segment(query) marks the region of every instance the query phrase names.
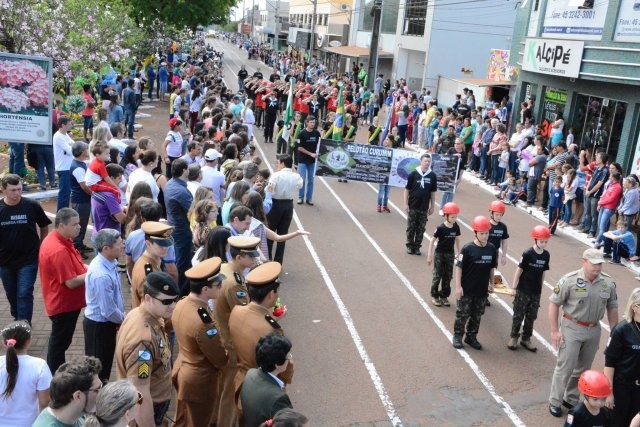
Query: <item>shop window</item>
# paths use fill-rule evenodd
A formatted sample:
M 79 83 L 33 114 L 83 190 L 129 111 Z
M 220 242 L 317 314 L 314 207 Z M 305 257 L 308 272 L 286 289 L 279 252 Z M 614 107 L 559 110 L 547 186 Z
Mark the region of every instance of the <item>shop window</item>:
M 395 34 L 397 29 L 398 12 L 400 9 L 400 0 L 386 0 L 382 9 L 381 16 L 381 21 L 380 32 L 388 34 Z
M 360 19 L 358 25 L 358 31 L 372 31 L 373 27 L 373 19 L 372 12 L 374 4 L 374 0 L 367 0 L 364 6 L 363 11 L 360 15 Z
M 611 99 L 581 94 L 577 94 L 575 104 L 575 112 L 572 124 L 575 136 L 574 141 L 581 149 L 588 148 L 591 152 L 603 148 L 608 155 L 610 161 L 616 159 L 627 109 L 627 103 Z M 565 128 L 565 136 L 568 129 Z
M 424 0 L 406 0 L 405 7 L 405 12 L 403 24 L 403 35 L 410 35 L 423 36 L 424 34 L 428 2 Z

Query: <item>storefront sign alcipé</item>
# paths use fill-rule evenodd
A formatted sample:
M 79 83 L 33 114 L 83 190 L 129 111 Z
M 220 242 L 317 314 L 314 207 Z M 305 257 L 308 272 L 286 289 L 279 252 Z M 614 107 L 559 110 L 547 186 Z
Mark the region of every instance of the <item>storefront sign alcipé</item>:
M 577 78 L 579 74 L 583 52 L 584 42 L 580 41 L 545 39 L 530 39 L 526 40 L 522 66 L 522 70 L 571 78 Z

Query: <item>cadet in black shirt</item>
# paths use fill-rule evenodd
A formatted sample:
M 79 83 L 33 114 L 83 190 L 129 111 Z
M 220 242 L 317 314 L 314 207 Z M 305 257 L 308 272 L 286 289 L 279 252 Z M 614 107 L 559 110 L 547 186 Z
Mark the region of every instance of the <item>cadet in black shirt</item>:
M 435 254 L 435 262 L 433 272 L 433 277 L 431 290 L 432 302 L 435 306 L 450 306 L 448 298 L 451 292 L 450 284 L 452 277 L 454 260 L 456 254 L 460 253 L 460 228 L 456 222 L 460 209 L 456 203 L 450 202 L 444 205 L 442 210 L 445 217 L 445 222 L 437 227 L 429 246 L 427 257 L 427 265 L 431 265 L 432 259 L 433 249 L 436 243 Z
M 538 349 L 530 341 L 533 331 L 533 325 L 538 313 L 545 271 L 549 269 L 550 254 L 545 249 L 551 236 L 549 228 L 543 225 L 538 225 L 533 228 L 531 235 L 534 240 L 534 246 L 524 251 L 512 283 L 512 288 L 516 290 L 513 306 L 513 314 L 510 340 L 506 347 L 512 350 L 517 349 L 518 339 L 520 335 L 520 327 L 524 320 L 520 345 L 533 352 Z
M 491 224 L 488 218 L 479 216 L 472 221 L 471 227 L 476 235 L 474 241 L 465 245 L 462 249 L 456 263 L 455 272 L 455 293 L 457 300 L 456 316 L 454 325 L 453 348 L 462 349 L 462 338 L 466 331 L 465 343 L 478 350 L 482 348 L 476 337 L 478 332 L 481 318 L 484 312 L 489 291 L 493 291 L 493 280 L 495 269 L 497 265 L 497 252 L 495 247 L 488 242 L 489 232 Z
M 425 153 L 420 158 L 420 166 L 410 173 L 408 177 L 404 192 L 404 205 L 407 212 L 407 227 L 406 232 L 407 240 L 406 245 L 408 254 L 421 255 L 420 249 L 422 242 L 428 215 L 433 214 L 435 201 L 434 194 L 437 190 L 437 177 L 430 167 L 431 159 L 431 154 Z

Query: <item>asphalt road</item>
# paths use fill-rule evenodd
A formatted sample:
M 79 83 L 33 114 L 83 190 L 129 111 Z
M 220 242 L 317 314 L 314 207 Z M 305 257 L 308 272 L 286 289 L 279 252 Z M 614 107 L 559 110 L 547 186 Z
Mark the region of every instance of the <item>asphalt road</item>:
M 484 350 L 454 350 L 451 345 L 455 308 L 433 307 L 430 302 L 431 268 L 426 265 L 426 256 L 406 255 L 404 243 L 406 217 L 402 209 L 402 189 L 392 188 L 390 197 L 391 215 L 375 212 L 377 186 L 358 182 L 340 183 L 333 179 L 316 178 L 313 207 L 296 205 L 296 214 L 291 229 L 303 228 L 312 234 L 287 242 L 281 298 L 290 311 L 282 323 L 285 332 L 292 340 L 296 371 L 293 384 L 287 389 L 295 408 L 304 413 L 318 426 L 349 425 L 499 426 L 508 425 L 562 425 L 564 421 L 548 415 L 547 402 L 556 351 L 549 343 L 548 300 L 553 284 L 567 272 L 580 268 L 580 255 L 587 246 L 560 231 L 550 242 L 551 270 L 547 272 L 534 342 L 538 347 L 538 353 L 531 353 L 522 348 L 512 352 L 506 348 L 511 325 L 511 296 L 492 296 L 492 304 L 483 317 L 478 338 Z M 509 206 L 504 219 L 510 234 L 507 264 L 499 269 L 511 282 L 521 253 L 533 244 L 528 233 L 541 221 L 522 211 Z M 473 240 L 468 225 L 474 216 L 485 214 L 493 195 L 471 182 L 463 182 L 455 198 L 461 209 L 462 243 Z M 221 40 L 209 40 L 214 48 L 225 51 L 226 83 L 237 89 L 237 72 L 243 63 L 251 73 L 259 66 L 264 75 L 271 73 L 263 63 L 248 59 L 245 52 Z M 605 264 L 604 271 L 615 278 L 622 312 L 631 291 L 636 285 L 632 272 L 624 267 Z M 259 155 L 273 166 L 275 158 L 275 144 L 262 144 L 262 129 L 256 128 Z M 609 331 L 604 318 L 601 345 L 593 367 L 600 369 L 603 365 L 603 351 Z M 427 233 L 431 234 L 443 219 L 433 214 L 427 225 Z M 357 138 L 364 143 L 366 137 L 364 128 Z

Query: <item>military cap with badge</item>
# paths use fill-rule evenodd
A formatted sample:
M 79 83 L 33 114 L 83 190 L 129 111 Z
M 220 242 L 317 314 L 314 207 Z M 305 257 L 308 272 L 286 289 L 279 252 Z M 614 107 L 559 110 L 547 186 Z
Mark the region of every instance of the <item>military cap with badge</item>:
M 217 284 L 218 288 L 224 279 L 225 281 L 226 276 L 220 272 L 222 261 L 220 257 L 212 257 L 201 262 L 185 272 L 185 276 L 194 284 Z M 199 307 L 197 311 L 200 318 L 204 324 L 212 324 L 213 320 L 209 312 L 206 307 Z M 218 334 L 218 329 L 213 325 L 206 330 L 207 337 L 212 338 Z
M 162 293 L 171 297 L 178 297 L 180 293 L 178 287 L 172 277 L 168 274 L 164 272 L 152 272 L 146 276 L 146 288 L 155 293 Z M 172 299 L 160 300 L 163 305 L 169 305 L 177 300 L 177 299 Z
M 253 287 L 261 287 L 280 283 L 278 279 L 282 271 L 282 267 L 279 262 L 271 261 L 258 266 L 251 271 L 246 277 L 247 285 Z M 281 304 L 279 296 L 272 308 L 272 314 L 277 317 L 281 317 L 286 311 L 286 305 Z M 265 316 L 266 320 L 275 328 L 280 328 L 277 322 L 270 316 Z
M 260 243 L 260 238 L 256 237 L 242 236 L 230 236 L 227 241 L 230 246 L 231 247 L 239 251 L 242 255 L 246 255 L 259 258 L 260 254 L 257 248 Z
M 141 228 L 145 234 L 145 240 L 148 240 L 159 245 L 159 246 L 166 247 L 172 246 L 174 243 L 173 237 L 171 235 L 174 229 L 174 227 L 168 224 L 160 222 L 154 221 L 147 221 L 141 224 Z

